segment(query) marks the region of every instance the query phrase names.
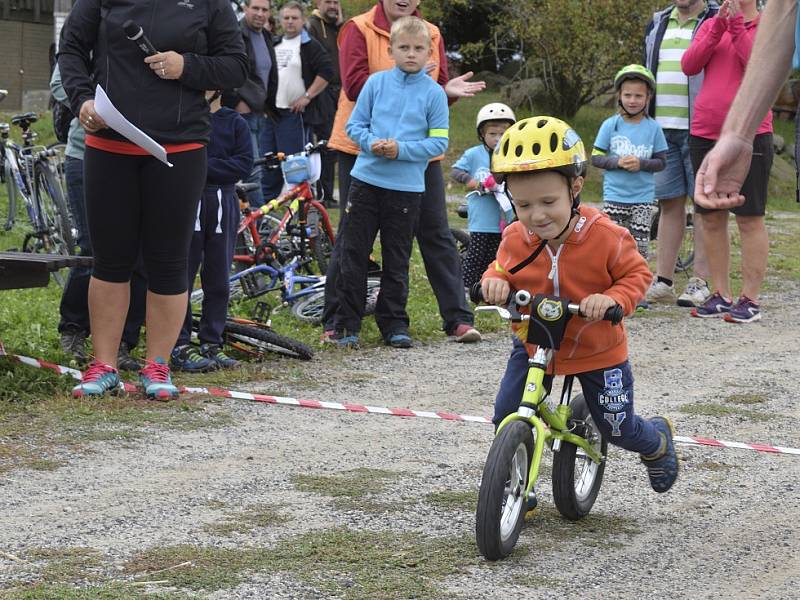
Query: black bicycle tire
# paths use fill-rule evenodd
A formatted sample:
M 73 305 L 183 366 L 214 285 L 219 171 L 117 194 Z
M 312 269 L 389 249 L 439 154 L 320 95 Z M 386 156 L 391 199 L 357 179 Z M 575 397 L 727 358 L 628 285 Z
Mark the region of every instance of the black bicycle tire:
M 530 462 L 533 452 L 533 436 L 530 426 L 520 421 L 513 421 L 504 426 L 495 438 L 487 457 L 482 476 L 476 512 L 476 542 L 480 552 L 488 560 L 495 561 L 508 556 L 512 551 L 518 539 L 526 515 L 527 499 L 522 498 L 523 503 L 514 523 L 510 536 L 504 539 L 501 532 L 501 518 L 504 507 L 505 492 L 510 465 L 520 445 L 524 445 L 527 453 L 527 463 L 524 470 L 524 481 L 520 483 L 523 493 L 528 483 Z
M 560 513 L 569 520 L 579 520 L 588 514 L 595 502 L 602 483 L 605 466 L 605 460 L 596 465 L 596 469 L 587 494 L 582 498 L 577 495 L 575 487 L 575 465 L 577 457 L 577 446 L 569 442 L 562 441 L 559 451 L 553 453 L 552 474 L 552 484 L 554 504 Z M 572 410 L 573 418 L 577 421 L 584 422 L 587 418 L 592 419 L 583 395 L 579 394 L 574 397 L 570 403 Z M 608 442 L 602 435 L 597 425 L 592 422 L 595 435 L 601 435 L 599 452 L 602 456 L 606 456 Z M 574 432 L 584 438 L 587 434 L 584 424 L 581 429 L 575 427 Z M 586 457 L 585 461 L 588 466 L 591 459 Z
M 37 191 L 36 198 L 39 204 L 38 209 L 40 214 L 48 219 L 47 226 L 51 228 L 50 218 L 54 218 L 53 226 L 63 245 L 56 243 L 57 254 L 73 255 L 75 250 L 75 240 L 71 228 L 72 219 L 66 203 L 60 183 L 54 180 L 57 176 L 49 169 L 37 162 L 34 167 L 34 176 L 36 180 Z
M 313 356 L 313 350 L 303 343 L 278 334 L 269 329 L 241 323 L 226 321 L 224 332 L 225 342 L 229 345 L 234 341 L 244 343 L 256 349 L 256 354 L 260 357 L 266 352 L 271 352 L 303 360 L 310 360 Z
M 238 279 L 232 282 L 229 282 L 229 303 L 245 298 L 246 296 L 241 283 L 241 279 Z M 197 306 L 202 305 L 204 293 L 201 287 L 191 291 L 189 297 L 190 304 Z

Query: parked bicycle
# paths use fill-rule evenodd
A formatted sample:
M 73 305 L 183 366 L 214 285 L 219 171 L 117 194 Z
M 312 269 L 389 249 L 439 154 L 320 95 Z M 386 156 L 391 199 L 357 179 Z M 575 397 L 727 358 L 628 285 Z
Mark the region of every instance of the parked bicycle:
M 529 371 L 518 411 L 506 417 L 499 425 L 484 467 L 476 514 L 476 537 L 478 548 L 483 556 L 492 561 L 509 556 L 519 537 L 529 500 L 535 498 L 534 485 L 538 477 L 545 445 L 549 445 L 553 452 L 552 476 L 553 498 L 559 512 L 569 520 L 578 520 L 589 513 L 599 492 L 605 468 L 607 442 L 594 422 L 582 393 L 571 398 L 572 378 L 566 379 L 559 403 L 550 402 L 544 384 L 547 367 L 560 340 L 551 340 L 549 345 L 541 344 L 528 362 Z M 528 327 L 543 327 L 545 322 L 553 329 L 554 324 L 580 313 L 578 304 L 567 304 L 560 299 L 541 295 L 534 297 L 527 291 L 521 290 L 510 294 L 506 307 L 478 306 L 475 311 L 494 311 L 506 320 L 517 323 L 528 322 Z M 622 308 L 617 305 L 607 311 L 604 318 L 617 325 L 622 319 Z M 471 290 L 473 302 L 483 301 L 479 283 Z M 530 314 L 520 314 L 518 307 L 531 306 Z
M 37 134 L 31 130 L 31 125 L 39 119 L 35 113 L 29 112 L 12 116 L 11 123 L 22 130 L 22 146 L 10 140 L 10 126 L 6 123 L 0 123 L 0 158 L 3 164 L 2 172 L 8 192 L 8 213 L 4 227 L 6 231 L 12 229 L 16 223 L 17 203 L 21 199 L 24 204 L 32 230 L 25 235 L 21 251 L 68 255 L 74 252 L 75 238 L 59 172 L 58 148 L 48 148 L 36 144 Z M 63 278 L 55 272 L 53 278 L 63 286 Z
M 269 169 L 282 169 L 288 190 L 259 208 L 251 208 L 243 197 L 253 184 L 242 184 L 238 187 L 243 209 L 243 217 L 240 223 L 237 238 L 242 243 L 234 256 L 235 267 L 242 268 L 274 260 L 285 263 L 295 257 L 312 259 L 303 263 L 304 270 L 312 273 L 312 261 L 316 266 L 316 272 L 325 274 L 335 238 L 330 218 L 324 206 L 315 198 L 312 184 L 318 178 L 321 167 L 319 152 L 325 148 L 326 142 L 322 141 L 316 144 L 308 144 L 302 152 L 290 155 L 279 153 L 269 153 L 254 163 Z

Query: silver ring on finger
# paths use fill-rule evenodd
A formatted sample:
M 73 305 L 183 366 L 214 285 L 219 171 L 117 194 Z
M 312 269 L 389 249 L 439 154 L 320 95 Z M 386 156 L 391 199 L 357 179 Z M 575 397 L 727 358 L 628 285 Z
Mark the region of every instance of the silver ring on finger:
M 161 72 L 162 77 L 165 77 L 165 69 L 163 68 L 162 67 Z

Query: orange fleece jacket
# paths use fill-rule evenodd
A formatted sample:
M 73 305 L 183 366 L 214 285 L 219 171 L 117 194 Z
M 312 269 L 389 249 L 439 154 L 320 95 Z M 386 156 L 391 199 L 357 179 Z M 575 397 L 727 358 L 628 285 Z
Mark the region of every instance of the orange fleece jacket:
M 512 289 L 554 295 L 578 303 L 585 297 L 594 293 L 606 294 L 620 304 L 625 314 L 631 314 L 651 283 L 652 275 L 646 262 L 637 250 L 636 244 L 628 230 L 614 223 L 603 213 L 591 207 L 581 206 L 579 219 L 563 244 L 554 252 L 548 245 L 532 263 L 511 276 L 510 269 L 526 259 L 541 243 L 541 239 L 527 230 L 519 221 L 505 229 L 496 257 L 482 277 L 507 279 Z M 561 346 L 548 370 L 560 375 L 581 373 L 616 365 L 628 358 L 627 339 L 624 323 L 614 327 L 608 321 L 590 321 L 574 315 L 567 326 Z M 529 355 L 533 355 L 536 346 L 526 343 Z

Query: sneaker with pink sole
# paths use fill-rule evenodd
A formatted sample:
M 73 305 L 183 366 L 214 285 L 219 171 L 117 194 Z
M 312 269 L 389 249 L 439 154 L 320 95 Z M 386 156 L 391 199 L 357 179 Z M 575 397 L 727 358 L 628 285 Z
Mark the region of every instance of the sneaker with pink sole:
M 456 327 L 449 335 L 449 337 L 453 338 L 455 342 L 462 343 L 475 343 L 481 341 L 482 337 L 479 331 L 470 324 L 463 323 L 456 326 Z

